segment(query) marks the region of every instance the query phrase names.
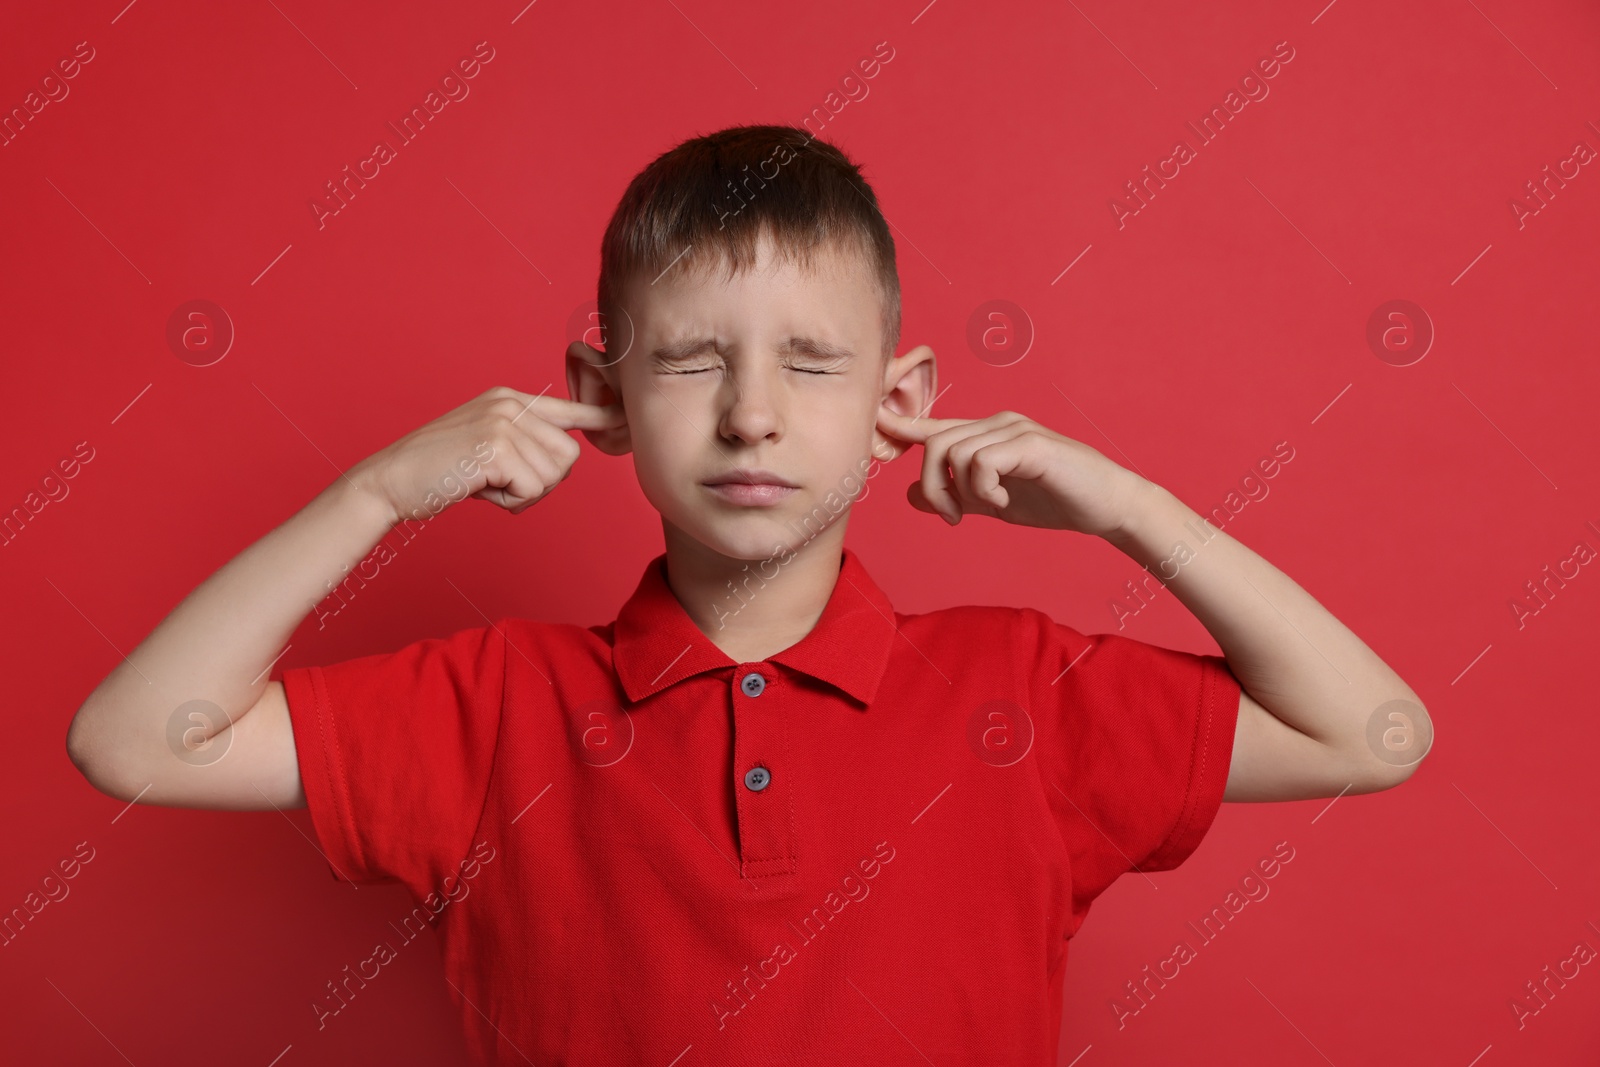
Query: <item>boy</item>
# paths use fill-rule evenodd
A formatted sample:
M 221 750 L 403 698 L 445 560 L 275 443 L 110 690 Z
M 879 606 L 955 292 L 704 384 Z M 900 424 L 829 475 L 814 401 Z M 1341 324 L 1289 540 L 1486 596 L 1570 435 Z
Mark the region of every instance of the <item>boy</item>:
M 566 353 L 569 400 L 494 388 L 367 458 L 197 588 L 87 699 L 68 732 L 70 757 L 97 789 L 141 803 L 240 809 L 307 806 L 334 876 L 359 883 L 399 879 L 442 939 L 444 966 L 474 1055 L 491 1063 L 1054 1063 L 1068 945 L 1094 898 L 1124 872 L 1172 869 L 1197 847 L 1223 801 L 1285 800 L 1377 791 L 1406 779 L 1432 740 L 1418 696 L 1366 646 L 1287 577 L 1164 491 L 1087 447 L 1011 411 L 976 420 L 926 418 L 937 394 L 936 361 L 925 345 L 897 357 L 900 307 L 893 241 L 871 190 L 839 150 L 796 129 L 758 125 L 692 139 L 657 159 L 631 182 L 603 237 L 598 309 L 611 327 L 605 352 L 578 341 Z M 394 526 L 469 495 L 521 513 L 567 477 L 580 453 L 573 428 L 609 455 L 629 454 L 666 542 L 613 623 L 589 628 L 509 618 L 379 655 L 262 679 L 308 608 Z M 1036 610 L 962 605 L 920 615 L 898 614 L 843 541 L 850 505 L 870 477 L 914 444 L 924 449 L 911 503 L 954 524 L 967 514 L 1103 537 L 1162 577 L 1216 638 L 1223 657 L 1175 652 L 1116 635 L 1084 635 Z M 323 1026 L 362 986 L 354 974 L 312 1008 Z

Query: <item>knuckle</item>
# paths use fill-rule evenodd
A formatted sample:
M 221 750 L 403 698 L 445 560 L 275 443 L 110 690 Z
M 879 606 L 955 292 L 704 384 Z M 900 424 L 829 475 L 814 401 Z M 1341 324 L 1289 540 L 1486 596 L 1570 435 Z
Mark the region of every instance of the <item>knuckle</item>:
M 517 417 L 522 410 L 522 405 L 511 396 L 502 396 L 494 399 L 489 406 L 490 412 L 499 418 L 509 421 Z
M 491 454 L 489 458 L 483 461 L 484 465 L 502 464 L 506 461 L 506 457 L 515 453 L 509 425 L 497 422 L 489 427 L 486 436 L 490 446 Z

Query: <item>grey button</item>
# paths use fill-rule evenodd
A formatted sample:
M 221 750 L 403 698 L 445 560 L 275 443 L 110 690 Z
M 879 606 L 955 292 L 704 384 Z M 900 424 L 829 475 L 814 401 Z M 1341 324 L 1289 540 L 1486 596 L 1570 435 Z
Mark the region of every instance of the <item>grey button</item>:
M 752 697 L 759 696 L 764 690 L 766 683 L 764 678 L 760 673 L 752 672 L 745 675 L 741 681 L 741 688 L 746 695 Z
M 750 769 L 746 774 L 744 780 L 745 784 L 750 790 L 759 792 L 764 789 L 770 784 L 771 776 L 767 769 L 759 765 Z

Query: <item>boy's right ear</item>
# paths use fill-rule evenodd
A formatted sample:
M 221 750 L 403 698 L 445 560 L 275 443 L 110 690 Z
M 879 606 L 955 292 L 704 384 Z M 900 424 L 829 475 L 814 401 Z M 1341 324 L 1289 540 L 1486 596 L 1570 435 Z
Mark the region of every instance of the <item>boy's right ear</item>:
M 566 371 L 569 394 L 574 401 L 599 406 L 605 406 L 620 402 L 619 373 L 615 363 L 610 361 L 607 355 L 579 339 L 570 345 L 566 353 Z M 626 421 L 620 426 L 606 430 L 580 430 L 596 448 L 609 455 L 623 455 L 632 451 L 631 432 Z

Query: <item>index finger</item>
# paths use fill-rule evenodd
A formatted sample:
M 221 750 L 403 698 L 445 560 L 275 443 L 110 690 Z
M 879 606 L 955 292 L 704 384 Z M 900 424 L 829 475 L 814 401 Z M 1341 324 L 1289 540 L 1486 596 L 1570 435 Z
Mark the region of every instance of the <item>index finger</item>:
M 539 418 L 562 429 L 601 430 L 616 428 L 627 422 L 622 404 L 618 402 L 608 405 L 595 405 L 542 394 L 537 396 L 525 396 L 523 412 L 533 411 Z
M 943 419 L 928 417 L 910 417 L 894 411 L 881 404 L 878 413 L 878 420 L 880 427 L 897 439 L 913 443 L 922 443 L 931 435 L 945 429 L 966 423 L 971 420 L 959 419 Z

